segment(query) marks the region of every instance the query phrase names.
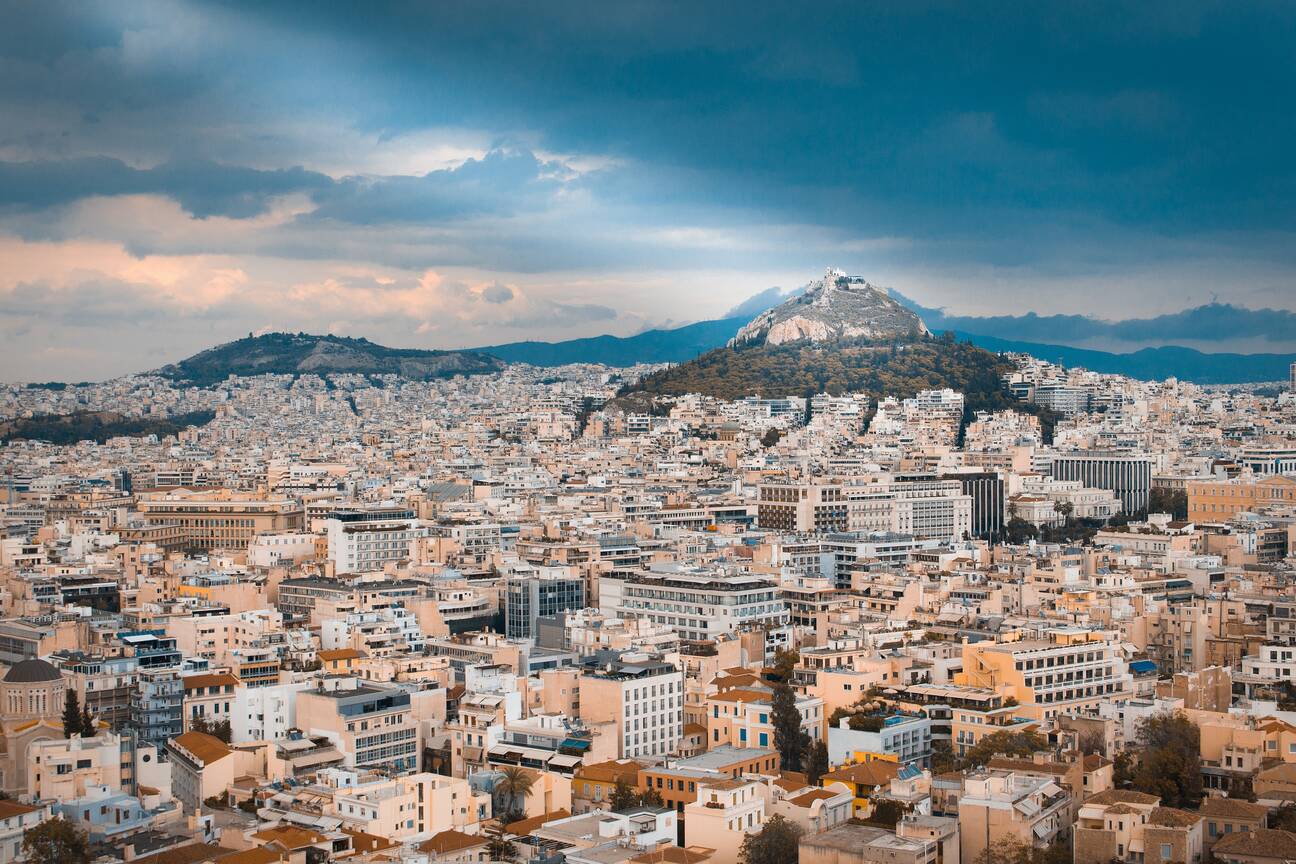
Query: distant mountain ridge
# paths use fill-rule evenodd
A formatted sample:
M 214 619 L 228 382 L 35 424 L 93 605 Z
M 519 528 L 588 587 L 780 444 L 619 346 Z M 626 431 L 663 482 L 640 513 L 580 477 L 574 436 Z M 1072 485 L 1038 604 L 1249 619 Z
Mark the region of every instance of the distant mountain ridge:
M 1128 353 L 1117 353 L 1000 338 L 954 330 L 955 335 L 990 351 L 1026 353 L 1038 359 L 1106 374 L 1118 374 L 1142 380 L 1162 380 L 1171 377 L 1200 384 L 1232 384 L 1283 381 L 1287 380 L 1291 363 L 1296 363 L 1296 354 L 1257 354 L 1207 353 L 1179 346 L 1166 346 L 1142 349 Z
M 1102 341 L 1106 344 L 1125 342 L 1131 346 L 1131 353 L 1152 343 L 1196 342 L 1201 343 L 1223 342 L 1229 339 L 1260 339 L 1273 342 L 1275 348 L 1290 347 L 1296 340 L 1296 313 L 1279 309 L 1253 309 L 1215 302 L 1157 316 L 1113 321 L 1075 314 L 1039 315 L 1031 311 L 1020 315 L 962 316 L 947 314 L 944 309 L 924 306 L 894 289 L 887 289 L 890 296 L 922 318 L 935 333 L 946 330 L 1041 344 L 1071 344 Z
M 1010 329 L 1017 323 L 1024 323 L 1023 332 L 1032 332 L 1061 318 L 1072 323 L 1066 332 L 1089 332 L 1085 327 L 1116 327 L 1120 332 L 1135 333 L 1131 328 L 1120 329 L 1125 322 L 1104 322 L 1079 316 L 1012 316 L 951 318 L 939 310 L 923 306 L 890 288 L 887 295 L 916 314 L 932 332 L 953 331 L 959 338 L 994 352 L 1020 352 L 1063 365 L 1148 380 L 1161 380 L 1172 377 L 1203 384 L 1232 384 L 1285 380 L 1296 354 L 1205 352 L 1181 346 L 1163 346 L 1124 353 L 1074 347 L 1057 343 L 999 336 L 969 328 Z M 615 367 L 640 363 L 683 362 L 730 343 L 749 321 L 745 317 L 731 317 L 703 321 L 673 329 L 652 330 L 629 337 L 603 336 L 556 342 L 522 342 L 476 349 L 510 361 L 542 366 L 554 366 L 572 362 L 604 363 Z M 1219 313 L 1218 325 L 1240 313 L 1250 321 L 1255 311 L 1216 304 L 1161 318 L 1202 322 Z M 769 288 L 737 307 L 764 312 L 758 299 L 776 302 L 794 299 L 810 288 L 809 284 L 787 295 Z M 1149 326 L 1160 319 L 1144 319 Z
M 178 381 L 188 381 L 199 386 L 208 386 L 223 380 L 230 375 L 247 376 L 266 374 L 397 374 L 411 379 L 420 380 L 487 373 L 501 370 L 505 364 L 499 359 L 479 352 L 388 348 L 361 338 L 278 332 L 244 338 L 208 349 L 178 362 L 160 368 L 156 373 Z
M 727 342 L 750 320 L 746 317 L 729 317 L 723 319 L 702 321 L 672 329 L 653 329 L 628 337 L 619 337 L 607 335 L 556 342 L 526 341 L 484 347 L 473 349 L 505 361 L 545 367 L 579 363 L 599 363 L 611 366 L 623 367 L 643 363 L 675 363 L 687 361 Z

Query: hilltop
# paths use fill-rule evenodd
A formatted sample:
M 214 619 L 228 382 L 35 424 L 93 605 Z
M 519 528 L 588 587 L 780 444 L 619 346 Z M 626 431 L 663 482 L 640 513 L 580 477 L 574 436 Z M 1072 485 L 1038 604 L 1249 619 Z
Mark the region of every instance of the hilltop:
M 849 339 L 880 341 L 901 339 L 911 341 L 928 333 L 927 329 L 917 315 L 893 298 L 883 289 L 830 267 L 822 279 L 812 281 L 796 296 L 761 313 L 739 331 L 730 343 L 731 347 L 753 344 L 778 345 L 803 341 L 811 343 L 834 342 Z
M 1039 415 L 1050 430 L 1054 417 L 1033 406 L 1021 404 L 1005 389 L 1002 376 L 1013 369 L 1011 361 L 948 334 L 933 338 L 917 316 L 863 280 L 830 270 L 826 279 L 812 284 L 804 295 L 797 296 L 757 317 L 728 344 L 688 362 L 651 374 L 621 392 L 617 404 L 635 411 L 656 405 L 661 398 L 696 393 L 732 400 L 755 395 L 767 397 L 808 396 L 818 393 L 863 392 L 874 398 L 913 396 L 918 390 L 950 388 L 964 392 L 966 413 L 1009 408 Z
M 201 352 L 177 363 L 162 367 L 156 373 L 178 381 L 188 381 L 199 386 L 208 386 L 223 380 L 230 375 L 243 376 L 266 374 L 397 374 L 411 379 L 422 380 L 500 371 L 505 364 L 497 358 L 479 352 L 388 348 L 361 338 L 276 332 L 237 340 Z

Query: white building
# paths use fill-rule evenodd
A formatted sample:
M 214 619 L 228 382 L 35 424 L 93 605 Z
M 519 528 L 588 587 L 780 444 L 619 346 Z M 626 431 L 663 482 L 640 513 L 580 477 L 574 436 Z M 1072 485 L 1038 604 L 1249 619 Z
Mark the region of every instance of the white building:
M 231 740 L 235 742 L 274 740 L 285 738 L 289 729 L 295 727 L 296 715 L 296 697 L 298 693 L 311 687 L 310 681 L 252 688 L 244 687 L 235 688 L 233 705 L 230 717 L 231 727 Z
M 616 572 L 599 578 L 599 600 L 601 612 L 610 616 L 641 616 L 655 623 L 674 627 L 683 640 L 711 640 L 744 627 L 766 627 L 771 640 L 781 644 L 787 641 L 790 615 L 777 582 L 760 576 L 735 574 L 700 568 L 664 567 L 659 569 L 629 573 Z

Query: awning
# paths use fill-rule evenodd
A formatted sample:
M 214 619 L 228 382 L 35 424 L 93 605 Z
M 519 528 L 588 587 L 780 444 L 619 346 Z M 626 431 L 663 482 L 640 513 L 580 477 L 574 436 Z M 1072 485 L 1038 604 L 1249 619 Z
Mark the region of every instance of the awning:
M 570 769 L 582 764 L 582 757 L 570 755 L 558 754 L 548 760 L 548 766 L 564 769 Z

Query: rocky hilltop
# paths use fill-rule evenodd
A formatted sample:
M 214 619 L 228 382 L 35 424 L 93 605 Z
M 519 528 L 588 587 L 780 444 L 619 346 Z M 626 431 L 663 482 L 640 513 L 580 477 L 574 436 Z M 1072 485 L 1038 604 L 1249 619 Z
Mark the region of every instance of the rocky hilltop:
M 822 278 L 809 283 L 803 292 L 789 300 L 760 314 L 740 330 L 730 342 L 730 347 L 761 343 L 775 345 L 804 341 L 814 343 L 838 341 L 846 339 L 877 340 L 915 339 L 927 334 L 927 329 L 916 315 L 879 288 L 860 278 L 830 267 Z
M 208 349 L 182 361 L 160 368 L 157 373 L 175 380 L 188 381 L 200 386 L 208 386 L 232 375 L 243 376 L 266 374 L 311 374 L 326 375 L 334 373 L 375 374 L 396 374 L 410 379 L 421 380 L 495 372 L 505 367 L 503 361 L 479 352 L 387 348 L 364 339 L 300 333 L 271 333 L 258 336 L 251 336 Z
M 1055 418 L 1036 406 L 1019 403 L 1005 388 L 1002 377 L 1014 367 L 1009 360 L 946 334 L 933 338 L 916 315 L 864 280 L 830 269 L 823 280 L 812 282 L 804 293 L 758 316 L 725 347 L 710 351 L 688 362 L 657 371 L 624 388 L 608 408 L 633 412 L 665 412 L 679 395 L 695 393 L 731 400 L 752 396 L 775 397 L 854 392 L 878 399 L 887 396 L 909 397 L 921 390 L 952 388 L 965 394 L 965 420 L 977 411 L 1011 409 L 1039 415 L 1048 436 Z

